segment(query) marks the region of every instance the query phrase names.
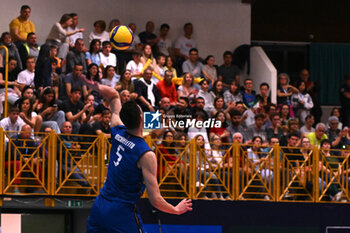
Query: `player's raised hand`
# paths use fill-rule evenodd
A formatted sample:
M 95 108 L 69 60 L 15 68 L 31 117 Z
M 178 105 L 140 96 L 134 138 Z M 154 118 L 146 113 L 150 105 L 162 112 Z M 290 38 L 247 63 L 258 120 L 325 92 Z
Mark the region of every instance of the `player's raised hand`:
M 176 214 L 180 215 L 187 212 L 188 211 L 192 211 L 192 200 L 190 199 L 184 199 L 174 208 L 176 208 L 178 213 Z

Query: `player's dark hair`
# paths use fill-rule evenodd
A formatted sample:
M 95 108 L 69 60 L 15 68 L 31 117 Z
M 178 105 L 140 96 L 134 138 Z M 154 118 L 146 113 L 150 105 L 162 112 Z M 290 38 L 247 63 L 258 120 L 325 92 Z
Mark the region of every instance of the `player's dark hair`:
M 120 113 L 120 118 L 123 123 L 126 127 L 127 129 L 132 130 L 138 128 L 141 122 L 139 121 L 141 120 L 140 117 L 141 112 L 140 108 L 135 101 L 131 100 L 123 104 Z

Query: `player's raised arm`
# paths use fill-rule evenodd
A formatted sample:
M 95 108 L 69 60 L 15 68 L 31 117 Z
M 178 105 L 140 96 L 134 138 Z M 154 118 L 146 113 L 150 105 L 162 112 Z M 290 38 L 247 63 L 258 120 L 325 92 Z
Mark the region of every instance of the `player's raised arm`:
M 140 159 L 138 164 L 142 171 L 147 190 L 149 195 L 149 199 L 152 205 L 159 210 L 167 213 L 179 215 L 192 210 L 192 201 L 189 199 L 183 199 L 178 205 L 174 206 L 169 203 L 161 196 L 156 177 L 157 164 L 156 159 L 154 152 L 150 151 L 144 154 Z
M 119 93 L 113 88 L 109 86 L 103 85 L 95 81 L 88 80 L 85 75 L 81 75 L 80 77 L 89 87 L 98 92 L 104 97 L 107 98 L 110 104 L 111 108 L 112 115 L 111 120 L 111 127 L 113 127 L 117 125 L 123 125 L 119 115 L 121 108 L 121 103 Z

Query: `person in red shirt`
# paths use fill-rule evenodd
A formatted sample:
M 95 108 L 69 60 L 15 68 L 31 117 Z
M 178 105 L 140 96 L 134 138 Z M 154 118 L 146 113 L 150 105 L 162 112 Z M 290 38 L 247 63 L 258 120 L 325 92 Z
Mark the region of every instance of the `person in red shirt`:
M 171 71 L 167 70 L 166 72 L 165 70 L 164 78 L 163 80 L 158 82 L 157 85 L 156 85 L 162 98 L 164 97 L 168 97 L 170 100 L 170 104 L 173 106 L 175 106 L 177 102 L 177 93 L 176 88 L 174 83 L 172 83 L 172 79 L 173 75 Z

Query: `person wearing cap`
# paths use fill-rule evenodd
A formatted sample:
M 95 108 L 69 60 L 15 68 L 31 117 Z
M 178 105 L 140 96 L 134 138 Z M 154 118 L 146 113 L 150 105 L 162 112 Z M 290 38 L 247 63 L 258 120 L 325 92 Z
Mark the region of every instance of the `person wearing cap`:
M 340 145 L 346 144 L 346 137 L 345 137 L 347 132 L 346 130 L 342 130 L 338 129 L 338 125 L 339 121 L 338 117 L 334 116 L 332 116 L 328 118 L 328 123 L 329 127 L 326 131 L 326 134 L 328 138 L 331 143 L 331 146 L 334 148 L 339 148 Z

